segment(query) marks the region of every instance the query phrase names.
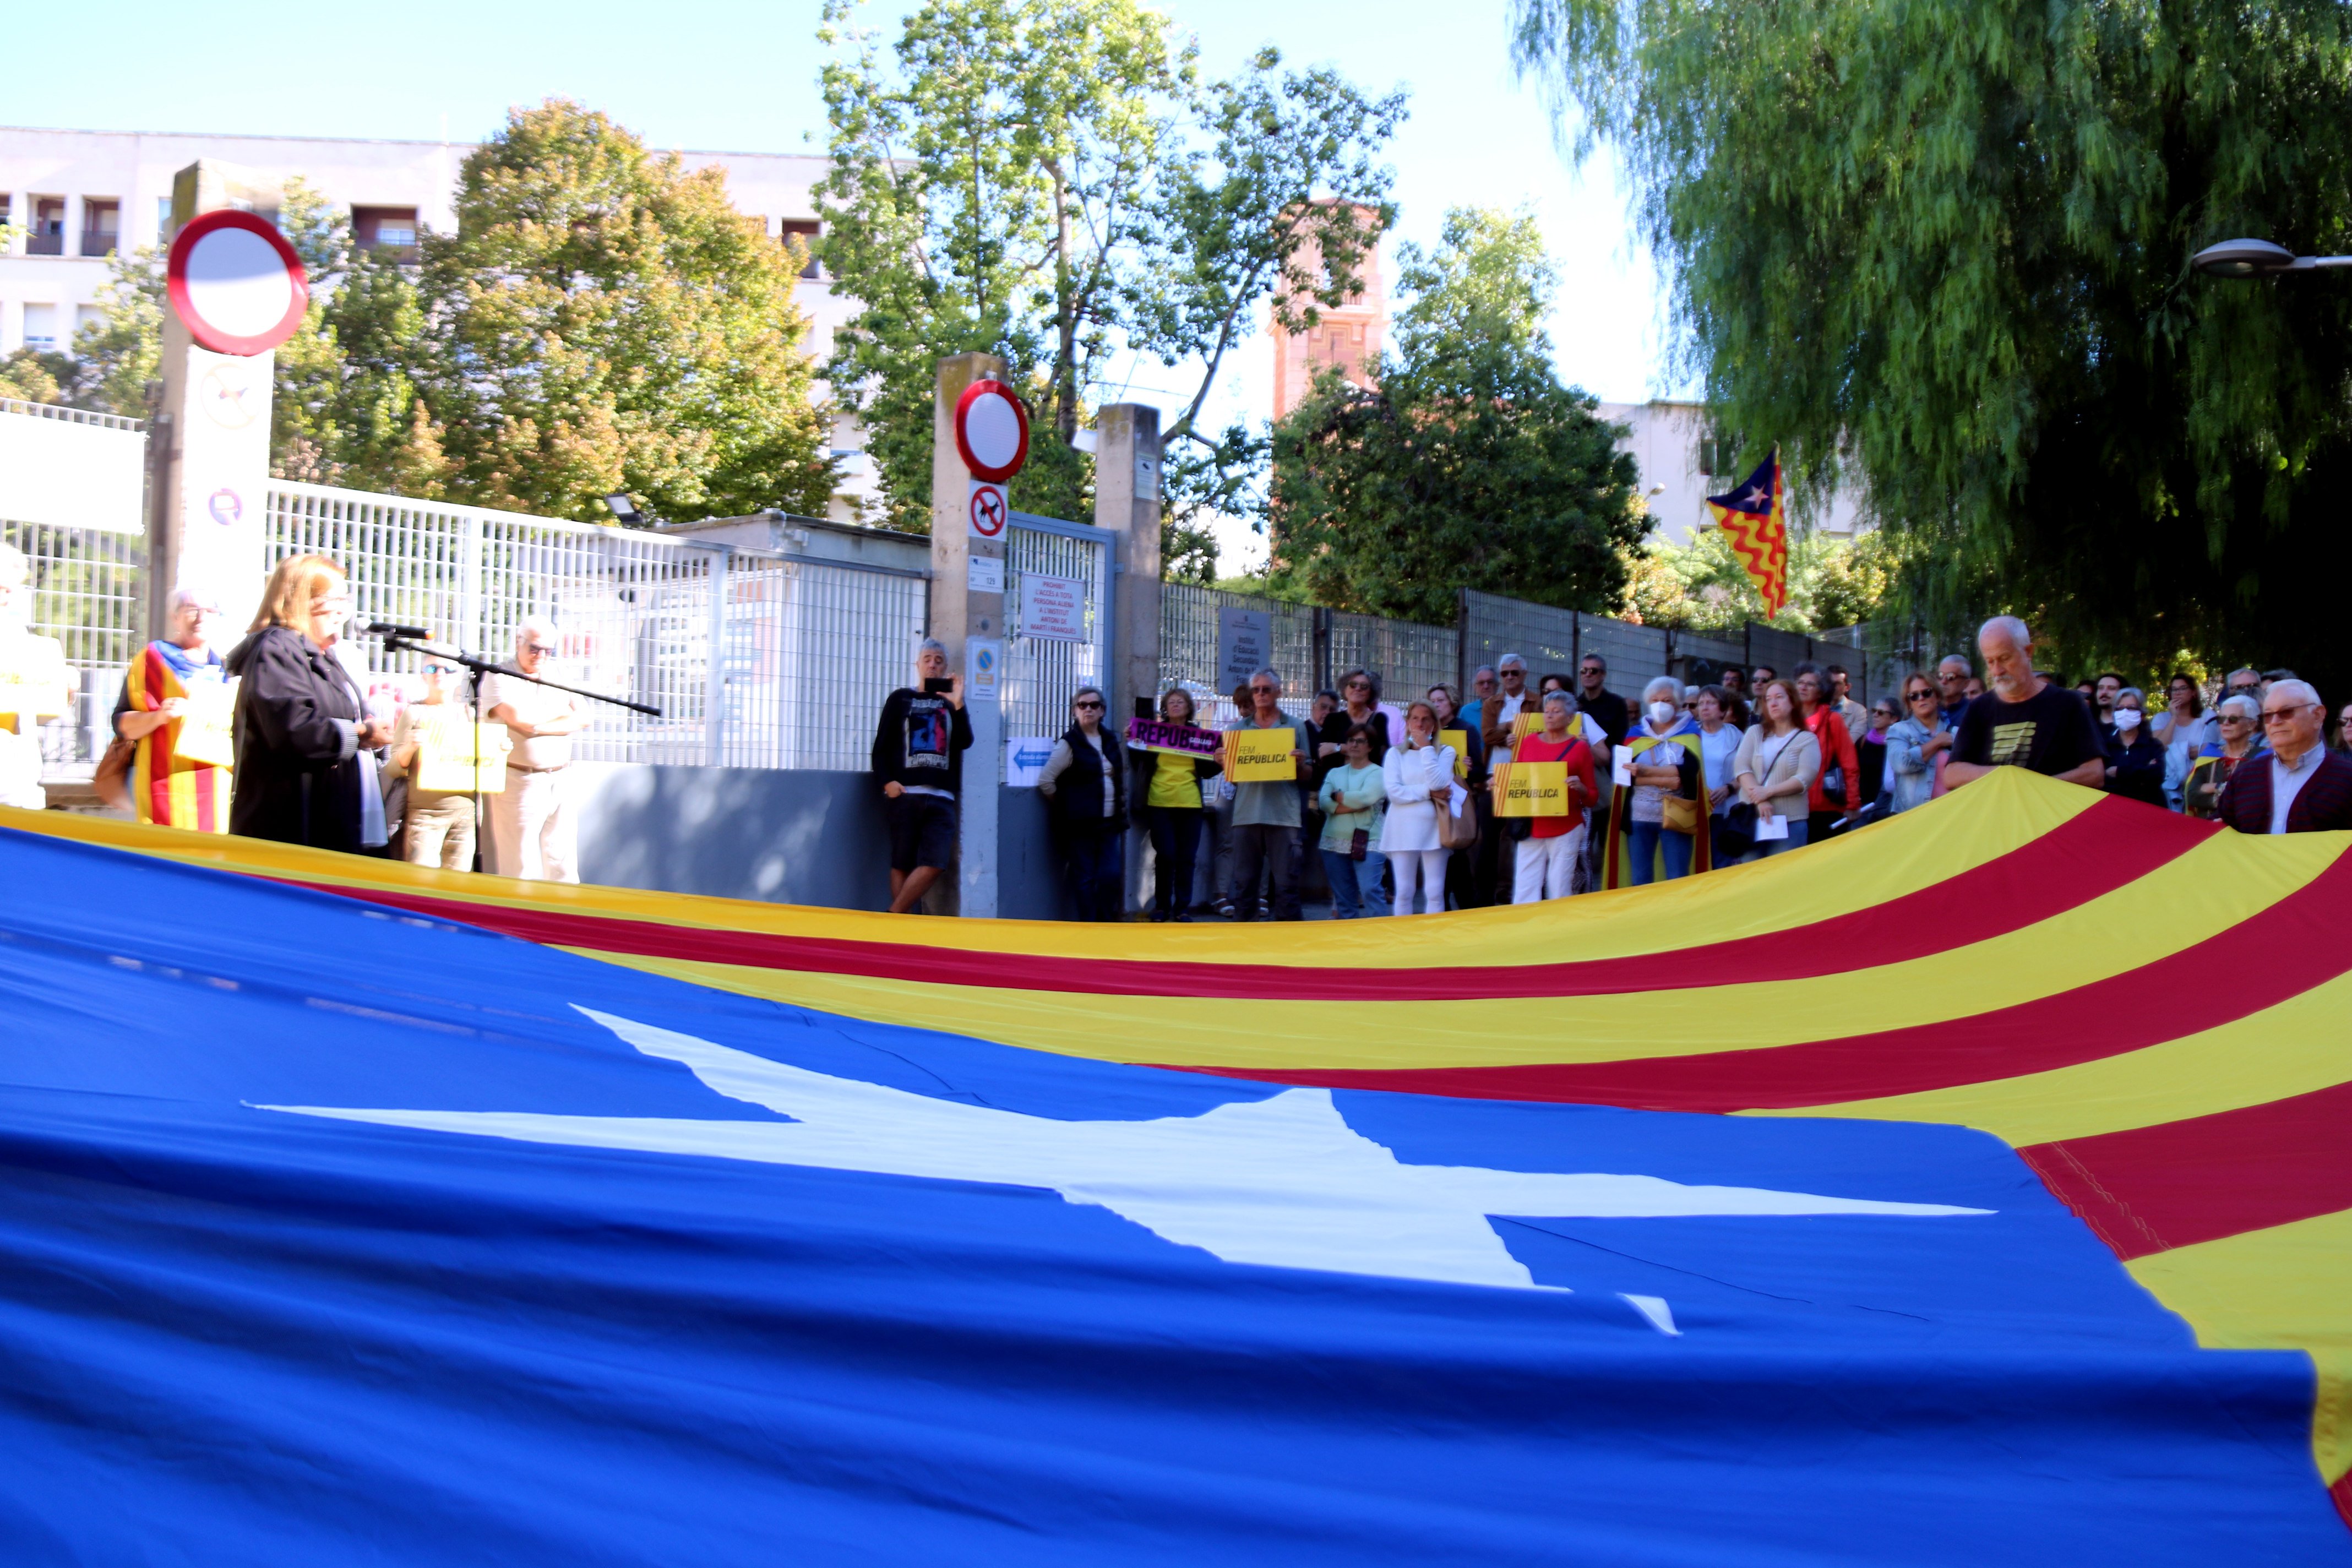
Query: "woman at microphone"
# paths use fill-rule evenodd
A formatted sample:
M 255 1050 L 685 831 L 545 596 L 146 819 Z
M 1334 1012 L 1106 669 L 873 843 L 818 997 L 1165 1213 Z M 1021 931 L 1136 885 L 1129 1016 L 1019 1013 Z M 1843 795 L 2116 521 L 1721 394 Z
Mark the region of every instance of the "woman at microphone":
M 240 681 L 235 710 L 236 787 L 228 828 L 234 834 L 362 854 L 381 852 L 388 840 L 373 753 L 390 741 L 390 726 L 369 716 L 362 691 L 333 650 L 352 614 L 348 578 L 337 563 L 322 554 L 302 554 L 281 560 L 273 570 L 248 636 L 227 656 L 226 673 Z

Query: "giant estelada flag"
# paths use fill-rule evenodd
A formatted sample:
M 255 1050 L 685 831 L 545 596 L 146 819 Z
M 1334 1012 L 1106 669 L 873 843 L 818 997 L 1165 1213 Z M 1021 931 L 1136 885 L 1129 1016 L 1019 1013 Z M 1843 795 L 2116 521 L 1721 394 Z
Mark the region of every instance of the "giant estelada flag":
M 1423 921 L 1241 929 L 927 921 L 485 879 L 55 814 L 0 814 L 0 1563 L 961 1563 L 2296 1564 L 2352 1563 L 2328 1484 L 2344 1476 L 2352 1333 L 2352 869 L 2346 835 L 2250 839 L 2005 769 L 1937 803 L 1801 854 L 1656 887 Z
M 1776 449 L 1742 484 L 1726 494 L 1706 497 L 1706 503 L 1760 596 L 1768 617 L 1778 615 L 1788 601 L 1789 545 L 1780 474 Z

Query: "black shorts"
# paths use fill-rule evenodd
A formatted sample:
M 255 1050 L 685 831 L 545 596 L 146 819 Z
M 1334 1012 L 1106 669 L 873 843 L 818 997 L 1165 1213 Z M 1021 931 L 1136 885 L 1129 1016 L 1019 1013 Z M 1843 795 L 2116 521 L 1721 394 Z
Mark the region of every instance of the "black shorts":
M 906 794 L 884 801 L 891 847 L 891 868 L 907 873 L 921 868 L 947 868 L 954 862 L 958 837 L 958 806 L 953 800 L 934 795 Z

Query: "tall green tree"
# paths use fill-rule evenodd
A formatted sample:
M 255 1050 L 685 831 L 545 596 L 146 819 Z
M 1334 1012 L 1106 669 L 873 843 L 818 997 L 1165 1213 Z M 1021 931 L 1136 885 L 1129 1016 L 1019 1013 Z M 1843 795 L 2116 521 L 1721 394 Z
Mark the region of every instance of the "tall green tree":
M 373 397 L 398 400 L 389 369 L 404 369 L 430 417 L 428 433 L 447 456 L 447 493 L 455 499 L 587 520 L 604 515 L 604 496 L 625 491 L 656 515 L 680 518 L 773 507 L 823 515 L 834 485 L 828 426 L 813 402 L 793 257 L 730 204 L 720 170 L 688 171 L 604 116 L 562 100 L 512 111 L 504 129 L 465 159 L 457 193 L 457 232 L 424 235 L 416 288 L 424 333 L 404 366 L 392 359 L 408 307 L 394 279 L 352 293 L 351 310 L 368 317 L 358 336 L 388 362 Z
M 2053 635 L 2070 668 L 2098 660 L 2147 669 L 2183 648 L 2350 674 L 2326 608 L 2348 560 L 2338 500 L 2352 473 L 2352 295 L 2323 275 L 2236 286 L 2195 276 L 2186 261 L 2204 243 L 2248 233 L 2311 251 L 2352 247 L 2352 12 L 2328 0 L 1804 0 L 1730 8 L 1690 0 L 1515 0 L 1518 58 L 1577 114 L 1585 150 L 1606 141 L 1631 172 L 1643 232 L 1664 263 L 1687 355 L 1726 425 L 1773 443 L 1811 491 L 1859 477 L 1881 521 L 1908 537 L 1898 595 L 1928 625 L 2015 609 Z
M 1322 604 L 1423 621 L 1450 622 L 1464 586 L 1596 612 L 1620 603 L 1628 577 L 1627 555 L 1647 526 L 1633 500 L 1634 464 L 1613 447 L 1618 430 L 1597 416 L 1595 400 L 1559 381 L 1545 325 L 1558 281 L 1532 216 L 1459 207 L 1448 213 L 1438 248 L 1400 247 L 1400 286 L 1412 298 L 1395 318 L 1395 353 L 1383 360 L 1377 389 L 1352 388 L 1330 372 L 1273 431 L 1273 468 L 1267 513 L 1273 578 Z
M 1260 452 L 1244 433 L 1197 431 L 1198 412 L 1232 345 L 1248 331 L 1255 307 L 1288 278 L 1304 291 L 1294 314 L 1352 293 L 1361 256 L 1387 221 L 1387 174 L 1374 156 L 1402 114 L 1402 99 L 1370 100 L 1329 72 L 1286 73 L 1269 50 L 1231 81 L 1201 83 L 1192 49 L 1136 0 L 932 0 L 908 16 L 892 44 L 856 24 L 856 0 L 832 0 L 821 38 L 836 51 L 824 71 L 832 167 L 816 192 L 826 226 L 823 260 L 861 311 L 837 336 L 828 378 L 865 422 L 894 524 L 927 531 L 935 361 L 950 353 L 982 351 L 1002 356 L 1039 410 L 1029 466 L 1014 485 L 1017 504 L 1072 518 L 1091 516 L 1091 467 L 1074 447 L 1115 356 L 1137 352 L 1194 365 L 1199 380 L 1166 431 L 1177 569 L 1202 568 L 1203 531 L 1182 527 L 1228 468 L 1246 468 Z M 1308 278 L 1297 260 L 1318 238 L 1328 242 L 1330 273 Z M 1368 207 L 1315 201 L 1337 193 Z

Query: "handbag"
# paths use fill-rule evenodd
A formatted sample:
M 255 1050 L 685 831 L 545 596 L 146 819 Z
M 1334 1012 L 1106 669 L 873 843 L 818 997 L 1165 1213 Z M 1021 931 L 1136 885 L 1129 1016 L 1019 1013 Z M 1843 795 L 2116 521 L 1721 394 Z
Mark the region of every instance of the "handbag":
M 1663 801 L 1662 826 L 1668 830 L 1694 836 L 1698 829 L 1700 818 L 1696 800 L 1670 794 Z
M 93 775 L 93 790 L 102 804 L 114 809 L 131 811 L 134 805 L 131 793 L 130 776 L 135 757 L 136 742 L 118 736 L 111 742 L 103 754 Z
M 1436 805 L 1438 840 L 1441 847 L 1449 850 L 1462 850 L 1475 847 L 1478 837 L 1478 827 L 1475 812 L 1466 807 L 1458 815 L 1452 810 L 1450 798 Z
M 1725 816 L 1722 832 L 1722 853 L 1727 859 L 1744 853 L 1754 845 L 1759 808 L 1741 800 L 1731 805 Z

